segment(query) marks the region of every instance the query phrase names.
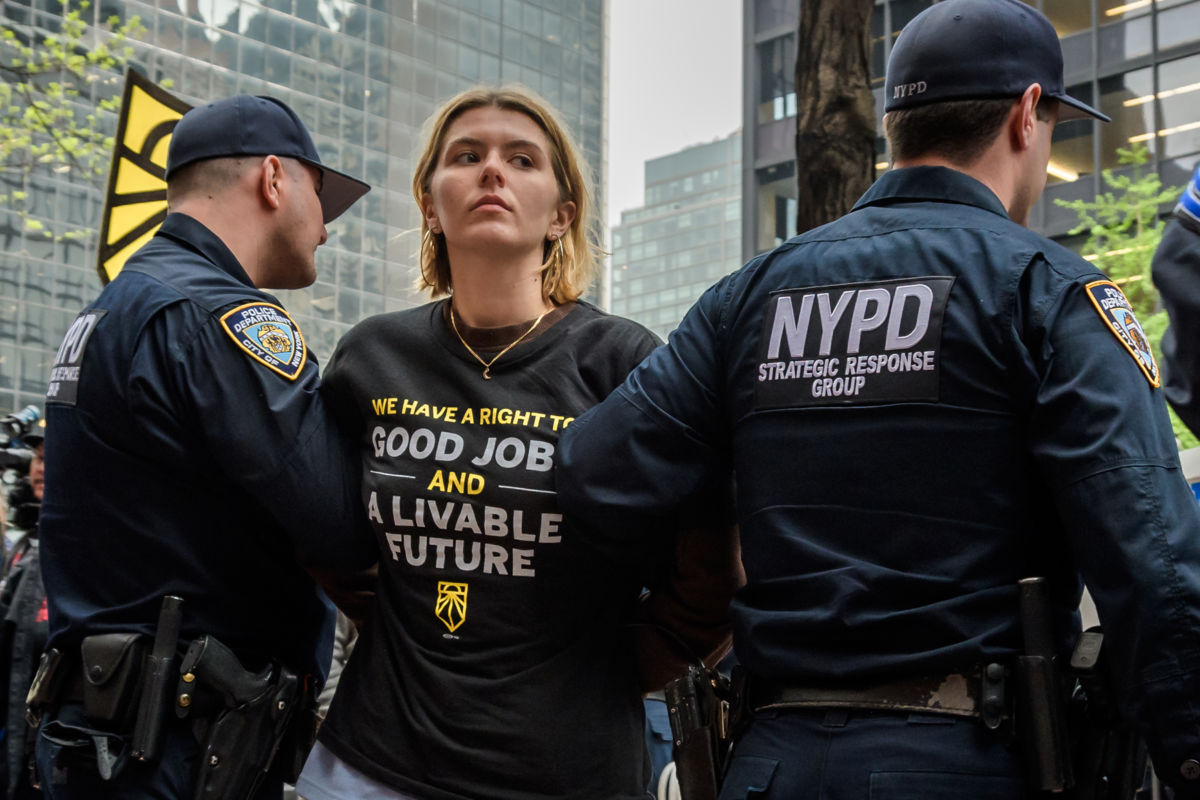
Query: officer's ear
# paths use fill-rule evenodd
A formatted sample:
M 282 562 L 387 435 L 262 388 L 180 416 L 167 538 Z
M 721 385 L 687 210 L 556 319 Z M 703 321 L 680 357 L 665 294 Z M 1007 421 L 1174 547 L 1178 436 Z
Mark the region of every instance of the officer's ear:
M 284 179 L 284 166 L 278 157 L 274 155 L 268 155 L 263 158 L 259 170 L 259 187 L 264 203 L 273 210 L 280 208 L 281 186 Z
M 1043 93 L 1040 84 L 1034 83 L 1029 85 L 1015 104 L 1015 111 L 1010 120 L 1009 130 L 1012 137 L 1012 143 L 1015 150 L 1020 151 L 1026 150 L 1034 146 L 1037 140 L 1037 105 Z

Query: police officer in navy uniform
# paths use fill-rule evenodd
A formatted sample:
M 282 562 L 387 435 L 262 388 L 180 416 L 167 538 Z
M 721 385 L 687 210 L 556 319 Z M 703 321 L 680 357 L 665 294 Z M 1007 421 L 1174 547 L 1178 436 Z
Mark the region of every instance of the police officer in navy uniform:
M 36 763 L 49 798 L 192 798 L 205 745 L 201 712 L 181 721 L 168 703 L 157 757 L 142 761 L 130 753 L 129 710 L 115 700 L 111 715 L 125 723 L 98 723 L 81 685 L 81 643 L 98 634 L 136 632 L 154 638 L 165 596 L 182 598 L 177 657 L 201 635 L 220 641 L 247 673 L 280 676 L 287 670 L 309 689 L 319 689 L 330 661 L 335 610 L 301 565 L 354 569 L 372 561 L 374 546 L 361 530 L 357 458 L 343 444 L 320 397 L 318 365 L 298 326 L 266 288 L 298 289 L 315 281 L 315 250 L 326 241 L 326 227 L 370 188 L 322 163 L 308 131 L 291 108 L 271 97 L 237 96 L 192 109 L 175 126 L 166 163 L 168 214 L 160 229 L 71 326 L 56 356 L 47 394 L 46 487 L 41 519 L 42 564 L 49 603 L 49 652 L 60 653 L 60 691 L 42 706 Z M 100 698 L 109 675 L 124 675 L 115 655 L 112 664 L 88 662 L 88 677 Z M 256 797 L 281 797 L 282 781 L 270 775 Z
M 587 526 L 596 543 L 619 557 L 653 529 L 653 521 L 717 473 L 734 471 L 746 584 L 733 600 L 734 652 L 750 674 L 753 717 L 734 747 L 720 798 L 1011 798 L 1031 796 L 1020 742 L 1011 747 L 984 678 L 990 663 L 1009 670 L 1024 648 L 1018 581 L 1039 576 L 1048 588 L 1043 621 L 1052 627 L 1049 650 L 1065 660 L 1078 630 L 1082 581 L 1094 594 L 1105 630 L 1103 649 L 1125 711 L 1147 741 L 1159 775 L 1181 790 L 1197 785 L 1200 763 L 1200 518 L 1181 471 L 1153 356 L 1120 289 L 1077 255 L 1023 227 L 1044 185 L 1055 122 L 1101 114 L 1064 92 L 1061 46 L 1046 17 L 1019 0 L 945 0 L 920 13 L 898 36 L 887 68 L 885 121 L 894 163 L 847 215 L 758 257 L 705 292 L 664 347 L 649 356 L 607 400 L 573 422 L 560 444 L 557 479 L 560 506 Z
M 1200 164 L 1198 164 L 1174 211 L 1173 219 L 1168 222 L 1152 264 L 1153 279 L 1170 320 L 1170 325 L 1162 339 L 1164 394 L 1179 416 L 1194 432 L 1200 432 Z

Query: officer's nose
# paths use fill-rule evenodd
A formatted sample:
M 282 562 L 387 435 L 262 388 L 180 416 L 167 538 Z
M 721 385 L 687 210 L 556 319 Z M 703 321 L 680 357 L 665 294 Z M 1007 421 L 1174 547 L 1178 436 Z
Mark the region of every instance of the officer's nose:
M 328 235 L 326 226 L 323 223 L 321 226 L 321 233 L 319 241 L 318 246 L 324 245 L 327 241 Z

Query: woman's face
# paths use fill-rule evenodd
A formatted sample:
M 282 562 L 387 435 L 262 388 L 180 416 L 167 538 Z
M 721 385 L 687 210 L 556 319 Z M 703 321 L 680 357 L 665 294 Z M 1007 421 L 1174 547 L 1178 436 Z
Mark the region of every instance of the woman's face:
M 518 258 L 536 252 L 539 265 L 545 240 L 564 233 L 574 217 L 574 202 L 560 202 L 558 185 L 552 168 L 550 144 L 538 124 L 522 112 L 488 106 L 466 110 L 449 126 L 432 177 L 430 189 L 423 199 L 423 210 L 431 231 L 444 233 L 449 251 L 486 250 L 495 254 L 506 252 Z

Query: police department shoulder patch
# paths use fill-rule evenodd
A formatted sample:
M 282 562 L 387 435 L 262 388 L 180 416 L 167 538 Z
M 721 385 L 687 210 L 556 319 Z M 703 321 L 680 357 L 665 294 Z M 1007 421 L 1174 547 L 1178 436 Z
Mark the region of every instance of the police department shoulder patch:
M 225 313 L 220 319 L 222 327 L 238 346 L 256 360 L 288 379 L 296 380 L 307 361 L 307 350 L 299 327 L 282 308 L 266 302 L 254 302 L 241 305 Z
M 1130 304 L 1119 287 L 1110 280 L 1100 280 L 1089 283 L 1085 286 L 1089 297 L 1097 311 L 1116 337 L 1133 357 L 1152 387 L 1160 387 L 1160 378 L 1159 369 L 1146 334 L 1137 320 Z

